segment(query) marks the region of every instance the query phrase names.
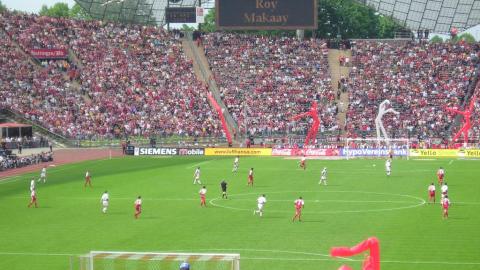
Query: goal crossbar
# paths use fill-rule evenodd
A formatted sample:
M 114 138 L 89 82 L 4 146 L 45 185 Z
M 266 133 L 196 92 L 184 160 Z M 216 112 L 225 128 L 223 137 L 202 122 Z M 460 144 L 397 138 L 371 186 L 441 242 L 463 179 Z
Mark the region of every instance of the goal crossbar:
M 231 261 L 240 259 L 240 254 L 226 254 L 204 253 L 166 253 L 144 252 L 132 252 L 110 251 L 91 251 L 88 256 L 92 259 L 112 259 L 135 260 L 147 260 L 170 261 Z

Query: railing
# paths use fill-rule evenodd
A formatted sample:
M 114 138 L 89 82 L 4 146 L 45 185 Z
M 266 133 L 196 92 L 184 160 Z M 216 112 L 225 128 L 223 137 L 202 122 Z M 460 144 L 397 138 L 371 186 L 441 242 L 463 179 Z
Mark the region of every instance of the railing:
M 69 140 L 69 144 L 75 147 L 83 148 L 106 147 L 113 148 L 117 148 L 121 147 L 124 142 L 129 141 L 131 145 L 142 146 L 149 146 L 153 145 L 160 146 L 227 146 L 228 144 L 225 138 L 209 137 L 201 137 L 179 136 L 175 136 L 159 137 L 161 136 L 147 138 L 140 136 L 132 136 L 125 138 L 113 138 L 109 139 L 105 138 L 91 139 L 79 139 L 77 140 L 73 139 Z
M 228 110 L 223 102 L 220 97 L 220 93 L 216 84 L 215 80 L 208 76 L 208 73 L 204 66 L 200 63 L 202 63 L 198 54 L 198 51 L 193 43 L 192 34 L 187 32 L 186 37 L 191 50 L 195 58 L 195 60 L 198 64 L 204 80 L 208 83 L 209 89 L 215 99 L 225 112 L 228 112 Z M 229 113 L 224 113 L 227 121 L 232 129 L 234 129 L 236 134 L 238 134 L 238 128 L 237 124 L 233 119 Z

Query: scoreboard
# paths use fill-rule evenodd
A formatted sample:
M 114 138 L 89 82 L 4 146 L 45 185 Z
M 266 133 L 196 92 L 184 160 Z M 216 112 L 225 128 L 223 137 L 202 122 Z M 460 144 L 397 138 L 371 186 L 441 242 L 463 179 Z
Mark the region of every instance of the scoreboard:
M 168 23 L 196 23 L 196 8 L 194 7 L 167 7 L 165 11 L 165 16 L 167 24 Z
M 317 29 L 317 0 L 216 0 L 216 25 L 218 29 L 233 30 L 265 30 L 288 29 L 292 30 L 299 29 Z

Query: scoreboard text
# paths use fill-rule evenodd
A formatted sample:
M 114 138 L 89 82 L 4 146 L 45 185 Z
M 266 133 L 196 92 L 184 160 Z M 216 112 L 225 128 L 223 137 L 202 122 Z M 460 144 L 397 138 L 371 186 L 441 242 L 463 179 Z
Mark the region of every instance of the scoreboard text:
M 317 29 L 317 0 L 216 0 L 216 24 L 218 29 L 242 30 L 245 29 L 269 30 L 282 29 Z

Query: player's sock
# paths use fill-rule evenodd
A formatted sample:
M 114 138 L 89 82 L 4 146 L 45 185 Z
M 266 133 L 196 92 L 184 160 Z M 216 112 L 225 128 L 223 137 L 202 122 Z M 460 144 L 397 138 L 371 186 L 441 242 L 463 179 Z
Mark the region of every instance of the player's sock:
M 263 215 L 263 212 L 259 212 L 260 217 L 264 216 Z

